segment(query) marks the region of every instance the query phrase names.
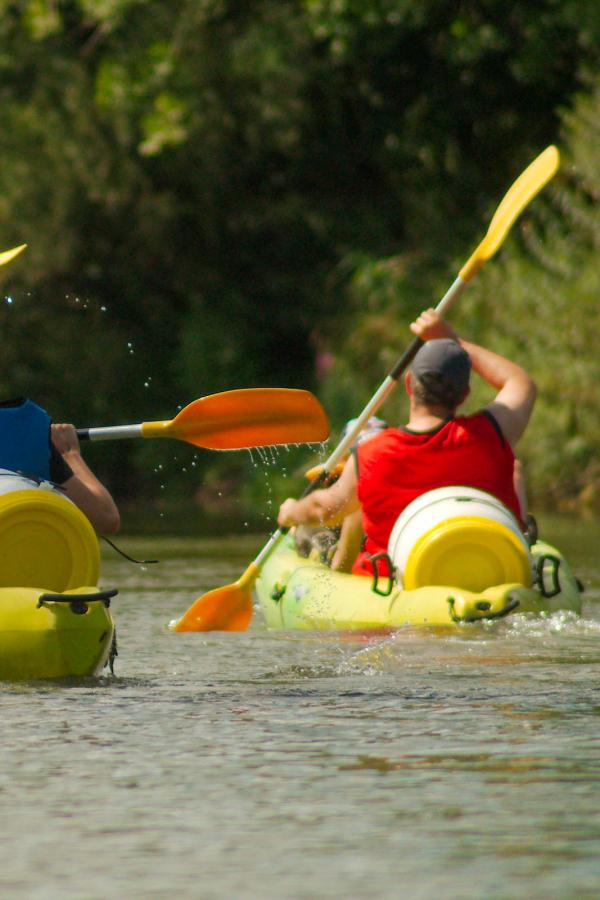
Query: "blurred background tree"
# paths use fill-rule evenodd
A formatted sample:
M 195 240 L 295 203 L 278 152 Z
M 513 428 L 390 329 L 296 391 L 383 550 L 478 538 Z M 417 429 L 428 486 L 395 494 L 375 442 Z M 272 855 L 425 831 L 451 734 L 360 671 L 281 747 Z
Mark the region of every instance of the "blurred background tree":
M 600 20 L 588 0 L 533 0 L 526 4 L 445 0 L 256 0 L 243 5 L 225 0 L 0 0 L 0 219 L 2 248 L 27 240 L 28 253 L 2 273 L 6 301 L 0 317 L 6 339 L 0 374 L 5 395 L 24 393 L 47 405 L 54 417 L 84 424 L 109 424 L 172 416 L 178 405 L 213 391 L 258 384 L 318 389 L 337 429 L 361 407 L 407 340 L 407 324 L 419 309 L 436 301 L 485 229 L 491 212 L 512 180 L 542 148 L 562 135 L 568 162 L 559 185 L 533 208 L 517 234 L 457 311 L 455 320 L 470 333 L 527 362 L 541 385 L 542 399 L 524 453 L 535 463 L 532 485 L 537 497 L 594 503 L 596 445 L 592 423 L 599 408 L 593 358 L 594 249 L 597 256 L 597 88 L 591 76 L 598 62 Z M 238 495 L 243 484 L 248 505 L 257 504 L 263 475 L 239 459 L 148 444 L 103 445 L 90 452 L 94 464 L 125 503 L 144 493 L 145 503 L 188 500 L 190 484 Z M 385 415 L 401 415 L 401 401 L 396 398 Z

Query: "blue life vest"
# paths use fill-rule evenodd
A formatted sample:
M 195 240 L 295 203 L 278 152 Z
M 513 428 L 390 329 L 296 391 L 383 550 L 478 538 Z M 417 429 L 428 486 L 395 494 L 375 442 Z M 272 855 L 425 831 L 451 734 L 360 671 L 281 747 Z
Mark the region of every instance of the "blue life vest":
M 50 480 L 50 431 L 51 419 L 47 412 L 27 398 L 15 404 L 0 405 L 0 467 L 45 480 Z

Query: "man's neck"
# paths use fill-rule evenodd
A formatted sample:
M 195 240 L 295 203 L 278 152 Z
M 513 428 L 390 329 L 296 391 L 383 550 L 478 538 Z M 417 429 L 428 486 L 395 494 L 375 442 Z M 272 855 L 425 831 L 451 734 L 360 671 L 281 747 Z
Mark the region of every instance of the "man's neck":
M 408 423 L 405 427 L 411 431 L 418 432 L 429 432 L 439 427 L 455 414 L 455 409 L 450 409 L 444 406 L 426 406 L 417 404 L 412 401 L 410 407 L 410 415 Z

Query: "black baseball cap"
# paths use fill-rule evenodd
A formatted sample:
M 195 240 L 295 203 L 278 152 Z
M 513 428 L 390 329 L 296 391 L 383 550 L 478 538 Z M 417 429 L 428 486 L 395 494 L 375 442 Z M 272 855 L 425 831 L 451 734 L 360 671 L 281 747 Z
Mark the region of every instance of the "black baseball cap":
M 469 385 L 471 369 L 471 361 L 467 352 L 455 341 L 450 338 L 428 340 L 416 355 L 410 367 L 411 372 L 422 382 L 427 386 L 431 384 L 450 385 L 457 391 L 465 390 Z

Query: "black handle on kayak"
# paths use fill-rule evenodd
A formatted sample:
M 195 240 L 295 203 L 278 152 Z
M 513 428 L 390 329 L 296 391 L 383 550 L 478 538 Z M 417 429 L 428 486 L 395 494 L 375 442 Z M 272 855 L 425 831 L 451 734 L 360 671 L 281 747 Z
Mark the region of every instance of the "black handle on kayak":
M 112 588 L 105 590 L 87 593 L 73 594 L 49 593 L 41 594 L 38 600 L 37 608 L 42 607 L 45 602 L 72 603 L 86 603 L 98 601 L 103 601 L 108 608 L 111 599 L 119 594 L 118 589 Z
M 562 590 L 559 577 L 560 563 L 560 559 L 555 554 L 549 553 L 545 553 L 538 557 L 535 564 L 535 572 L 537 585 L 542 597 L 546 599 L 550 599 L 558 595 Z
M 76 429 L 76 433 L 78 438 L 81 440 L 89 440 L 90 436 L 89 435 L 89 428 L 79 428 L 81 429 Z

